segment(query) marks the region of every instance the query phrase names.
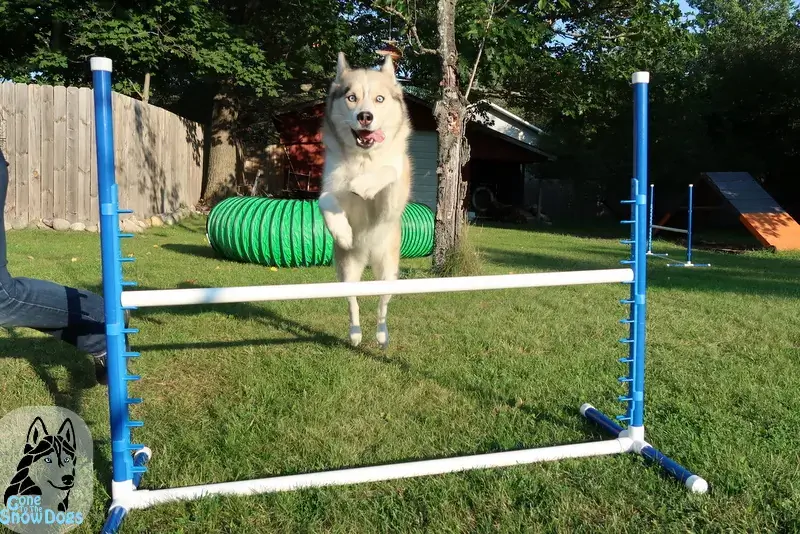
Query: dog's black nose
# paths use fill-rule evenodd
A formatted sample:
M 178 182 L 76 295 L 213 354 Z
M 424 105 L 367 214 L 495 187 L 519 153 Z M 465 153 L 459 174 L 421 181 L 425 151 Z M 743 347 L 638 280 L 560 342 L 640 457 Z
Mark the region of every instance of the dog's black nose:
M 365 127 L 370 125 L 373 119 L 373 116 L 371 112 L 365 111 L 358 113 L 357 118 L 360 124 Z
M 66 486 L 71 486 L 75 478 L 71 475 L 66 475 L 62 477 L 62 483 Z

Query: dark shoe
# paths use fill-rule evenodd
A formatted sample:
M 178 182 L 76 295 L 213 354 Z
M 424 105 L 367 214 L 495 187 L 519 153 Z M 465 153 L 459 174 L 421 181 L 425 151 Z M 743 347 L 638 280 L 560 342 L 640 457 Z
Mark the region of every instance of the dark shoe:
M 108 384 L 107 355 L 107 351 L 103 351 L 92 355 L 94 361 L 96 381 L 99 384 L 107 386 Z M 128 329 L 130 321 L 130 310 L 124 310 L 124 327 Z M 127 334 L 125 334 L 125 348 L 126 352 L 130 352 L 130 342 Z
M 98 384 L 108 386 L 107 359 L 107 353 L 108 352 L 104 351 L 98 354 L 93 354 L 94 365 L 95 369 L 95 374 L 96 380 Z

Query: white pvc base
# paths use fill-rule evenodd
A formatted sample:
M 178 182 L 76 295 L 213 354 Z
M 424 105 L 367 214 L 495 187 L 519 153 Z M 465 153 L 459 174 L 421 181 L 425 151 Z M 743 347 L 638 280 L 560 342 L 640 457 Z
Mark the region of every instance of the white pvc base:
M 432 293 L 502 289 L 512 289 L 555 286 L 632 282 L 634 277 L 633 269 L 628 268 L 615 269 L 499 275 L 411 279 L 391 281 L 372 281 L 231 287 L 223 288 L 206 288 L 124 291 L 121 297 L 121 306 L 134 308 L 264 301 L 299 300 L 327 298 Z
M 633 449 L 634 441 L 628 437 L 609 440 L 541 448 L 394 464 L 259 479 L 156 490 L 135 490 L 120 498 L 115 498 L 115 505 L 131 509 L 141 509 L 168 502 L 194 500 L 213 495 L 249 495 L 297 490 L 305 488 L 365 483 L 450 473 L 475 469 L 512 466 L 574 458 L 610 455 L 628 452 Z
M 696 493 L 703 494 L 708 491 L 708 482 L 698 475 L 693 475 L 689 477 L 685 483 L 685 485 L 691 492 Z

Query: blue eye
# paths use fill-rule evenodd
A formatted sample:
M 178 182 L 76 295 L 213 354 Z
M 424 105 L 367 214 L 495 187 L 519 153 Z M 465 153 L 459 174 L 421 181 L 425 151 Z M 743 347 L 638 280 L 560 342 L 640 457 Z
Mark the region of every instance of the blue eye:
M 376 102 L 381 103 L 384 101 L 384 97 L 380 95 L 376 97 Z
M 44 461 L 47 463 L 52 463 L 52 462 L 51 458 L 47 457 Z
M 347 100 L 350 102 L 354 102 L 357 100 L 355 95 L 352 94 L 347 96 Z

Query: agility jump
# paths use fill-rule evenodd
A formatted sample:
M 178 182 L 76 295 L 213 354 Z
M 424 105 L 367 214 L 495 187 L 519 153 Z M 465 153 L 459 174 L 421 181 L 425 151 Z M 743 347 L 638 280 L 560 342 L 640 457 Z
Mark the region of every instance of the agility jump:
M 119 209 L 115 169 L 111 90 L 112 61 L 108 58 L 96 57 L 91 59 L 93 75 L 101 231 L 102 272 L 108 352 L 109 392 L 112 462 L 112 500 L 102 533 L 116 533 L 128 511 L 175 501 L 191 500 L 214 495 L 246 495 L 415 477 L 573 458 L 598 456 L 634 452 L 658 464 L 671 476 L 696 493 L 705 493 L 709 486 L 704 479 L 676 463 L 645 441 L 644 418 L 644 385 L 646 300 L 647 186 L 648 72 L 635 72 L 632 77 L 634 98 L 634 159 L 631 198 L 620 202 L 631 205 L 631 219 L 622 222 L 631 227 L 630 238 L 621 242 L 630 246 L 630 257 L 621 261 L 624 267 L 615 269 L 454 278 L 241 287 L 135 291 L 122 289 L 136 282 L 123 280 L 123 263 L 135 260 L 121 255 L 121 238 L 132 238 L 132 234 L 120 234 L 119 215 L 131 211 Z M 127 360 L 140 355 L 125 349 L 125 334 L 135 334 L 138 330 L 124 327 L 124 311 L 144 307 L 365 296 L 556 286 L 600 283 L 622 283 L 630 285 L 630 297 L 620 302 L 629 306 L 629 316 L 619 321 L 629 326 L 629 335 L 619 341 L 627 347 L 627 355 L 619 360 L 628 370 L 619 380 L 629 391 L 618 399 L 625 407 L 625 413 L 613 420 L 587 403 L 580 407 L 580 414 L 598 425 L 612 437 L 606 440 L 549 447 L 302 474 L 250 480 L 153 490 L 139 488 L 152 452 L 148 447 L 131 441 L 132 429 L 143 426 L 143 421 L 130 420 L 129 405 L 141 403 L 141 399 L 129 398 L 128 383 L 141 378 L 127 372 Z
M 688 189 L 688 202 L 687 229 L 684 229 L 653 224 L 654 200 L 654 184 L 650 184 L 649 209 L 647 246 L 646 255 L 669 259 L 668 254 L 654 253 L 652 250 L 652 234 L 654 228 L 665 231 L 687 235 L 687 243 L 686 262 L 670 263 L 667 266 L 676 267 L 710 267 L 712 264 L 698 264 L 692 262 L 692 243 L 693 221 L 693 184 L 689 184 Z

